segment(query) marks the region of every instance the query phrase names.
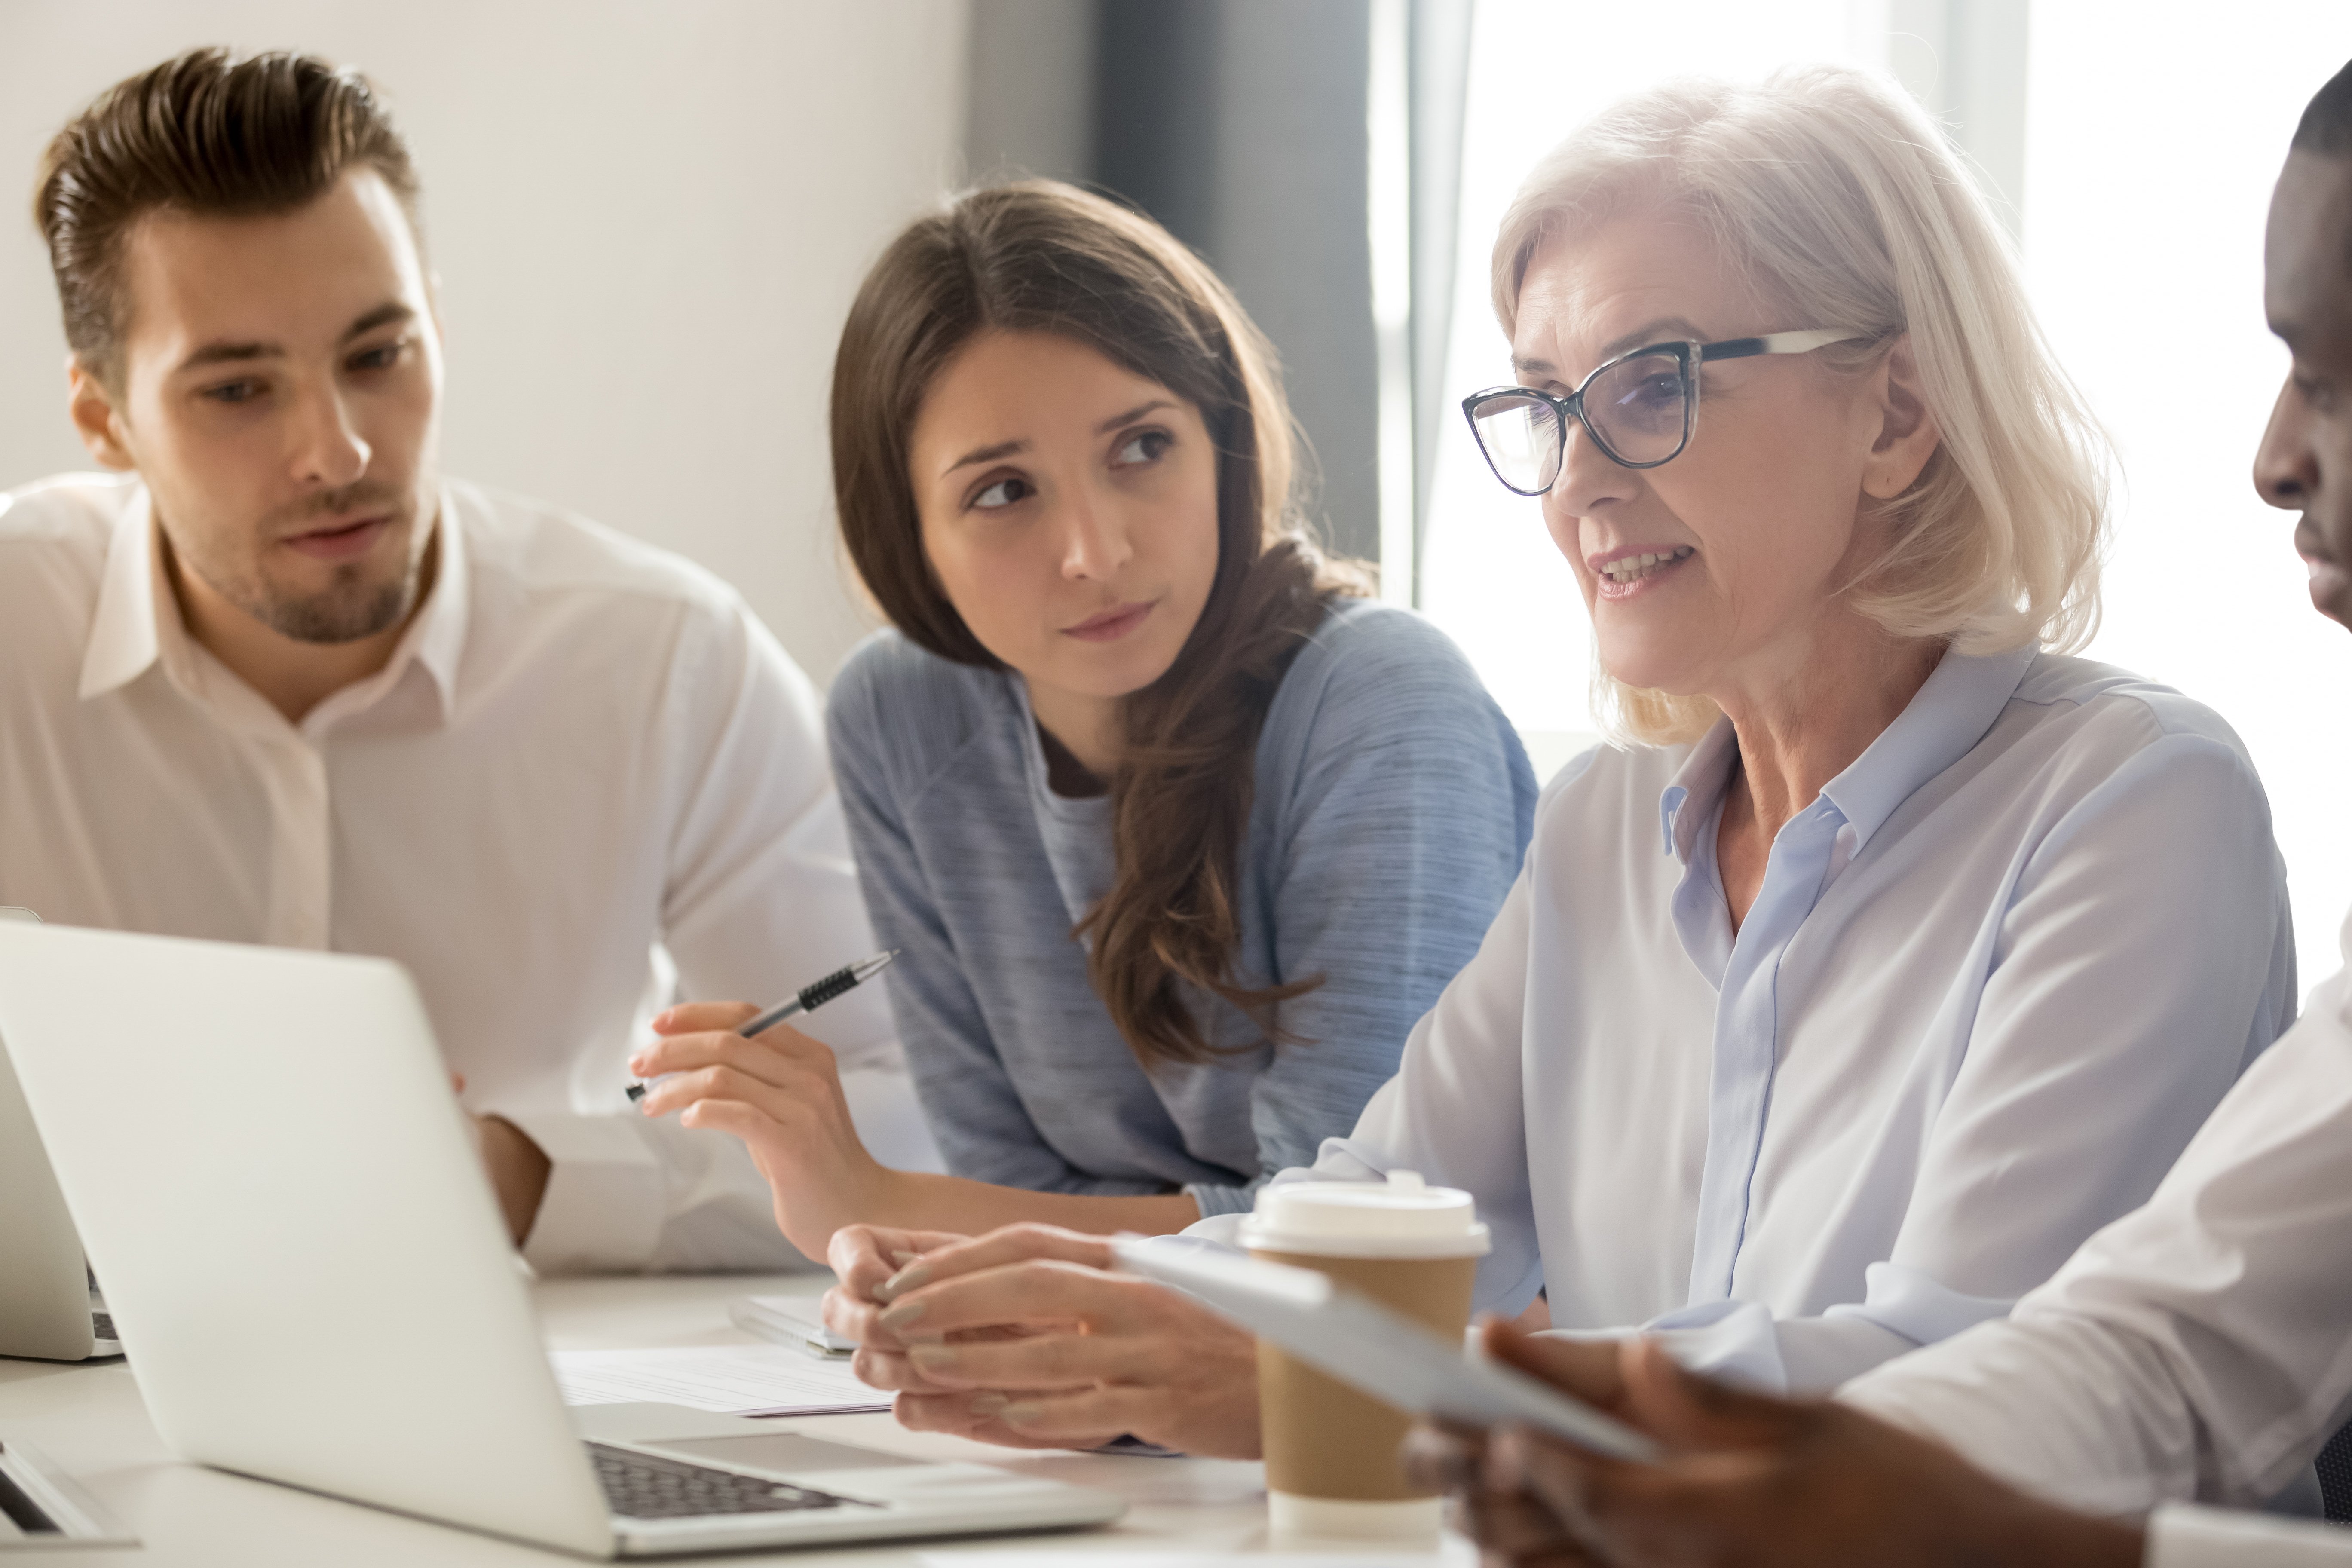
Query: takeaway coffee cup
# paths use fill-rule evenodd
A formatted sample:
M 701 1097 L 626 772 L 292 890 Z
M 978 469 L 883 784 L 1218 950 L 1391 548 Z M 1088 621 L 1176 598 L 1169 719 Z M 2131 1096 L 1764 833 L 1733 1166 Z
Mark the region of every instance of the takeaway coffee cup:
M 1243 1244 L 1255 1257 L 1319 1271 L 1457 1342 L 1466 1330 L 1477 1259 L 1489 1249 L 1488 1234 L 1466 1192 L 1427 1186 L 1417 1173 L 1399 1171 L 1383 1183 L 1300 1183 L 1264 1187 L 1240 1232 Z M 1440 1529 L 1441 1500 L 1407 1483 L 1397 1452 L 1412 1418 L 1261 1342 L 1257 1354 L 1271 1529 L 1279 1536 L 1433 1540 Z

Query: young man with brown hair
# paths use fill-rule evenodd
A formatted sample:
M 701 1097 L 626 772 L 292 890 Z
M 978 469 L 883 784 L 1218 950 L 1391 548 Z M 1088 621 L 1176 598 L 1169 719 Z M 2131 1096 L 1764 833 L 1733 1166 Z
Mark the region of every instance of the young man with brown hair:
M 2104 1230 L 2010 1315 L 1876 1368 L 1826 1403 L 1793 1403 L 1736 1392 L 1680 1372 L 1656 1343 L 1568 1343 L 1489 1329 L 1494 1351 L 1655 1431 L 1670 1449 L 1658 1466 L 1612 1465 L 1528 1433 L 1416 1435 L 1416 1460 L 1431 1481 L 1453 1484 L 1489 1564 L 1963 1564 L 2283 1568 L 2352 1568 L 2352 1531 L 2245 1513 L 2288 1489 L 2352 1414 L 2352 968 L 2315 988 L 2302 1018 L 2240 1079 L 2147 1205 Z M 2317 610 L 2352 627 L 2352 65 L 2322 88 L 2303 117 L 2273 198 L 2265 249 L 2265 309 L 2293 363 L 2253 468 L 2263 500 L 2300 515 L 2294 535 Z
M 789 1264 L 764 1183 L 735 1140 L 636 1117 L 622 1094 L 635 1027 L 671 996 L 767 997 L 866 954 L 872 947 L 826 766 L 816 692 L 732 592 L 687 563 L 565 514 L 449 479 L 439 469 L 442 345 L 417 223 L 417 183 L 404 142 L 365 79 L 309 57 L 195 49 L 116 85 L 58 134 L 46 153 L 35 205 L 64 306 L 71 418 L 89 452 L 118 477 L 67 475 L 0 498 L 0 899 L 71 924 L 389 955 L 413 973 L 479 1130 L 486 1164 L 524 1255 L 544 1268 L 740 1268 Z M 870 1145 L 906 1163 L 931 1159 L 877 986 L 811 1020 L 841 1056 L 845 1093 Z

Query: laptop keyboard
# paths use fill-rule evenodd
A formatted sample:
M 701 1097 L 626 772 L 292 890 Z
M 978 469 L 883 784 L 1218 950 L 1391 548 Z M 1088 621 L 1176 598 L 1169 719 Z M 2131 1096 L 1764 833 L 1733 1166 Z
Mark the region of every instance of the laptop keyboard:
M 747 1475 L 590 1442 L 587 1446 L 608 1503 L 614 1513 L 636 1520 L 789 1511 L 837 1507 L 856 1500 Z

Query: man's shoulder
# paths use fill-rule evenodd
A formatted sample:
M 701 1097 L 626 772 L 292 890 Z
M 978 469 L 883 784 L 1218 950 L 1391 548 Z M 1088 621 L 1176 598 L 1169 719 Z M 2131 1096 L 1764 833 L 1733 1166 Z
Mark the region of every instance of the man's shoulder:
M 100 595 L 111 541 L 121 517 L 140 492 L 135 479 L 100 474 L 65 474 L 0 494 L 0 631 L 5 631 L 14 658 L 26 655 L 27 639 L 37 644 L 63 638 L 78 658 Z
M 0 548 L 14 560 L 30 560 L 45 554 L 102 557 L 116 526 L 139 492 L 138 481 L 132 476 L 76 472 L 53 476 L 0 494 Z
M 732 618 L 741 610 L 740 595 L 715 574 L 678 554 L 552 504 L 453 479 L 446 483 L 465 532 L 470 565 L 484 576 L 499 579 L 522 595 L 586 595 L 674 605 L 681 609 Z

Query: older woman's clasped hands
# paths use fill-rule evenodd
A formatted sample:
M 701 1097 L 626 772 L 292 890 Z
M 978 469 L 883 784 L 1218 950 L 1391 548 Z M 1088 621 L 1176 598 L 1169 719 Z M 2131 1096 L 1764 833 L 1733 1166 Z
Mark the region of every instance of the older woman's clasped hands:
M 841 1282 L 824 1299 L 825 1327 L 860 1342 L 854 1371 L 869 1385 L 896 1392 L 895 1413 L 906 1426 L 1023 1447 L 1088 1449 L 1128 1436 L 1206 1458 L 1256 1458 L 1259 1448 L 1254 1342 L 1247 1335 L 1157 1284 L 1115 1272 L 1108 1240 L 1048 1226 L 1024 1223 L 976 1237 L 856 1225 L 834 1235 L 828 1258 Z

